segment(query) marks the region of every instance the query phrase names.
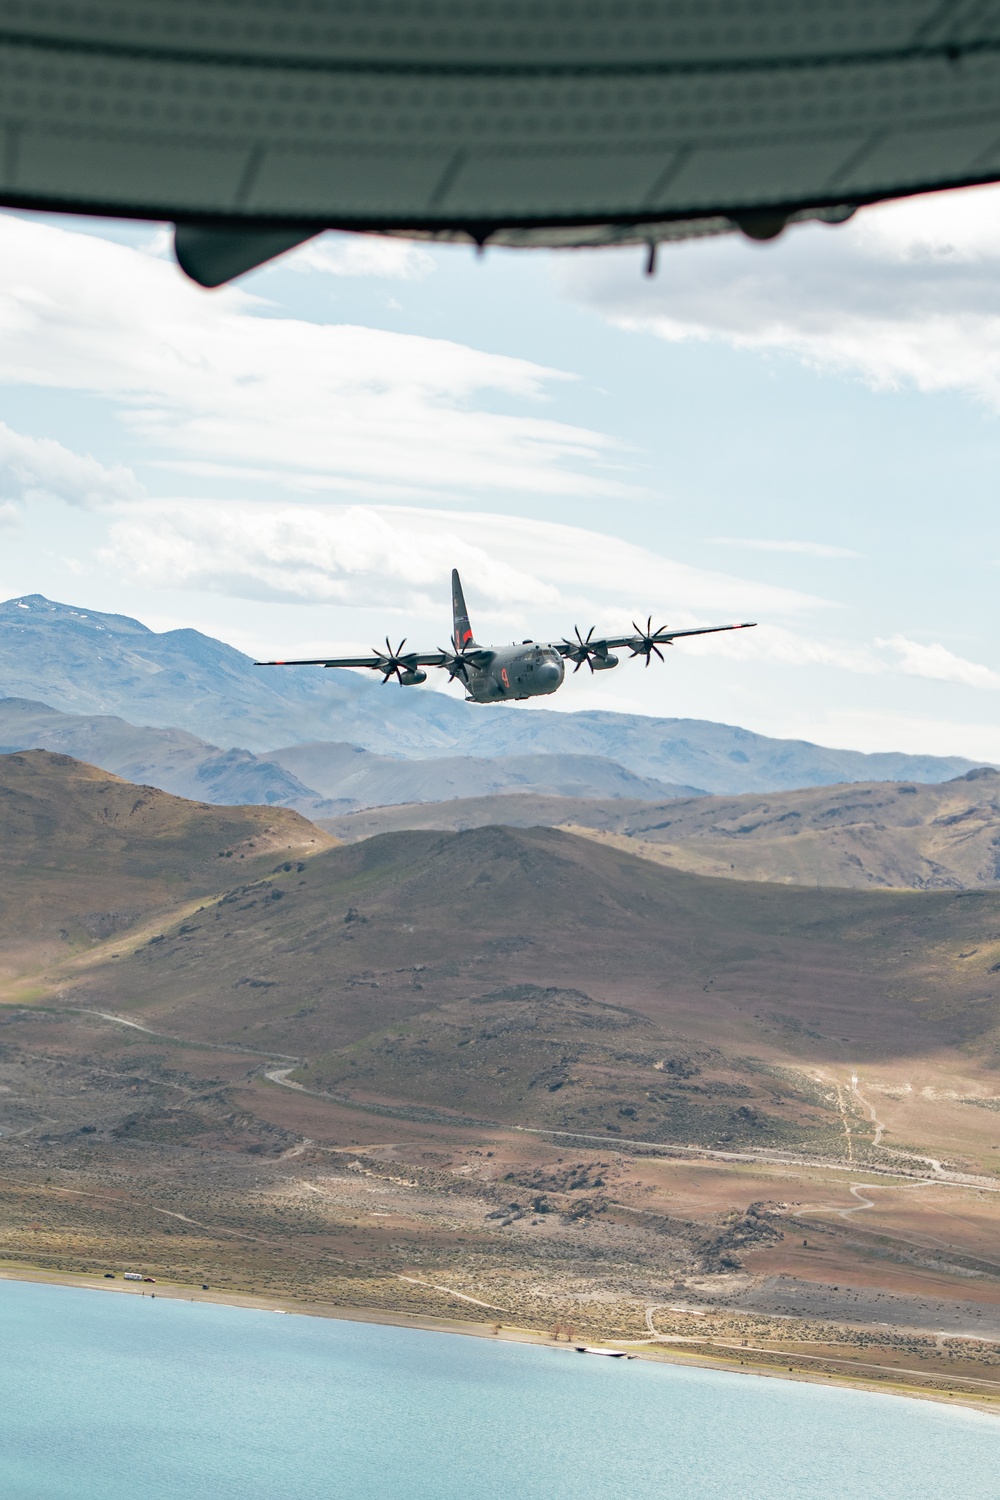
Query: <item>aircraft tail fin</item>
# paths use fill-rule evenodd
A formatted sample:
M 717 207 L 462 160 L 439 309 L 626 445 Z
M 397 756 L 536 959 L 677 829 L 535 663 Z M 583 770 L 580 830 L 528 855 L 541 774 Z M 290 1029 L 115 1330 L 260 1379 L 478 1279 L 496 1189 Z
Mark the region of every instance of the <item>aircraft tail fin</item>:
M 473 643 L 473 636 L 458 570 L 452 569 L 453 624 L 453 640 L 456 651 L 460 652 Z

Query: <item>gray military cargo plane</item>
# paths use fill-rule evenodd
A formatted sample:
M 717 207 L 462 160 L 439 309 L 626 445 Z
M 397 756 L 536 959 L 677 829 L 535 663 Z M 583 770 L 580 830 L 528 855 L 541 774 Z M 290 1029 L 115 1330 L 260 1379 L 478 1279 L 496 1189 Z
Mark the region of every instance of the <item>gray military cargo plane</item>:
M 457 679 L 465 686 L 467 702 L 486 703 L 521 700 L 555 692 L 564 682 L 566 660 L 573 661 L 577 672 L 585 663 L 592 672 L 612 669 L 620 663 L 616 651 L 627 648 L 633 657 L 644 656 L 647 668 L 653 655 L 664 661 L 660 648 L 680 638 L 754 627 L 754 622 L 668 631 L 664 626 L 653 631 L 650 616 L 644 629 L 635 623 L 632 635 L 595 637 L 593 626 L 584 637 L 574 626 L 574 638 L 548 644 L 529 640 L 503 647 L 483 647 L 475 642 L 457 569 L 452 571 L 453 649 L 433 652 L 407 652 L 405 638 L 394 650 L 386 636 L 386 651 L 374 647 L 372 655 L 254 663 L 259 666 L 321 666 L 329 668 L 367 668 L 383 673 L 383 684 L 395 676 L 400 686 L 419 685 L 427 680 L 426 666 L 447 669 L 450 681 Z

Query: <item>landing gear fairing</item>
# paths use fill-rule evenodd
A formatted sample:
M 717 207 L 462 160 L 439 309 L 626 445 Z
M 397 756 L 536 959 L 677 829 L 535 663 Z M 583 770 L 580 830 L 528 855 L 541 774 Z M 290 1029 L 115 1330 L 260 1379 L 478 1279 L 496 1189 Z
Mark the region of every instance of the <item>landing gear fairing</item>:
M 452 571 L 453 629 L 451 649 L 428 652 L 405 651 L 405 639 L 394 649 L 386 636 L 385 651 L 374 647 L 371 655 L 254 663 L 259 666 L 321 666 L 329 668 L 367 668 L 382 674 L 384 684 L 394 677 L 401 686 L 419 685 L 427 680 L 426 666 L 443 669 L 465 686 L 467 701 L 486 703 L 521 700 L 554 692 L 563 684 L 567 661 L 574 662 L 574 673 L 586 664 L 591 672 L 608 670 L 619 665 L 618 651 L 628 649 L 632 658 L 644 657 L 647 668 L 654 655 L 664 661 L 661 647 L 671 645 L 676 639 L 753 627 L 754 622 L 679 630 L 653 629 L 651 615 L 644 627 L 633 622 L 633 634 L 618 636 L 596 636 L 593 626 L 584 636 L 576 626 L 573 637 L 546 644 L 529 640 L 511 646 L 485 647 L 475 643 L 458 571 Z

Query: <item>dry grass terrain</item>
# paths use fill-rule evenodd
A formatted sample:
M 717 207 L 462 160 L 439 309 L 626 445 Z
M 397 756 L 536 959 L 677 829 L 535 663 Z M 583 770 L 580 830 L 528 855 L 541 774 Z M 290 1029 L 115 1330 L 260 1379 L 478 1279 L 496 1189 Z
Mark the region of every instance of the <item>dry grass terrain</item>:
M 1000 1258 L 996 1251 L 1000 1182 L 1000 891 L 825 891 L 693 876 L 556 829 L 400 832 L 332 848 L 295 814 L 183 804 L 55 756 L 0 757 L 6 835 L 5 932 L 22 943 L 0 987 L 0 1266 L 84 1275 L 135 1267 L 174 1284 L 458 1319 L 632 1342 L 679 1356 L 995 1397 L 1000 1394 Z M 66 925 L 66 912 L 121 912 L 111 933 Z
M 877 782 L 738 796 L 704 796 L 657 802 L 512 794 L 374 809 L 320 821 L 326 830 L 347 841 L 393 830 L 434 828 L 458 830 L 487 825 L 561 827 L 691 873 L 734 879 L 851 888 L 958 889 L 1000 886 L 1000 771 L 983 767 L 941 784 Z
M 41 750 L 0 756 L 0 976 L 7 981 L 20 974 L 30 979 L 42 966 L 134 926 L 139 919 L 161 909 L 174 910 L 230 881 L 234 869 L 250 876 L 272 864 L 277 854 L 302 856 L 328 846 L 334 841 L 291 810 L 259 807 L 217 808 L 134 784 L 70 758 Z
M 663 815 L 659 810 L 675 803 L 629 798 L 585 798 L 509 790 L 494 795 L 457 797 L 440 801 L 391 804 L 317 819 L 319 825 L 343 842 L 352 842 L 381 833 L 426 829 L 459 831 L 486 826 L 524 827 L 558 827 L 572 824 L 612 832 L 621 831 L 621 819 L 636 816 L 643 819 Z

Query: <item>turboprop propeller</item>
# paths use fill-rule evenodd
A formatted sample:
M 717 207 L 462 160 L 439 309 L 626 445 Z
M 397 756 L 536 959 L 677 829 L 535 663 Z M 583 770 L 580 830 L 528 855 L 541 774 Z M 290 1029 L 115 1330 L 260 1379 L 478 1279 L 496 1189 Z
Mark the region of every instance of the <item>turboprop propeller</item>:
M 462 655 L 439 649 L 441 657 L 441 666 L 447 670 L 449 682 L 457 679 L 467 686 L 469 679 L 470 662 Z
M 653 653 L 662 661 L 666 660 L 659 649 L 660 645 L 671 645 L 672 641 L 667 633 L 666 626 L 658 627 L 656 631 L 652 631 L 650 614 L 645 630 L 634 621 L 633 626 L 637 633 L 636 638 L 628 642 L 632 657 L 645 656 L 645 664 L 648 669 Z
M 426 673 L 420 670 L 418 653 L 403 654 L 406 638 L 402 640 L 394 651 L 387 636 L 385 640 L 386 652 L 382 653 L 380 648 L 373 648 L 375 658 L 374 669 L 383 672 L 383 685 L 394 675 L 401 685 L 415 685 L 426 681 Z
M 566 658 L 575 662 L 574 674 L 586 663 L 592 673 L 596 670 L 606 670 L 618 665 L 618 658 L 609 651 L 607 640 L 593 640 L 595 626 L 589 629 L 586 637 L 582 637 L 578 626 L 574 625 L 576 641 L 563 637 Z

